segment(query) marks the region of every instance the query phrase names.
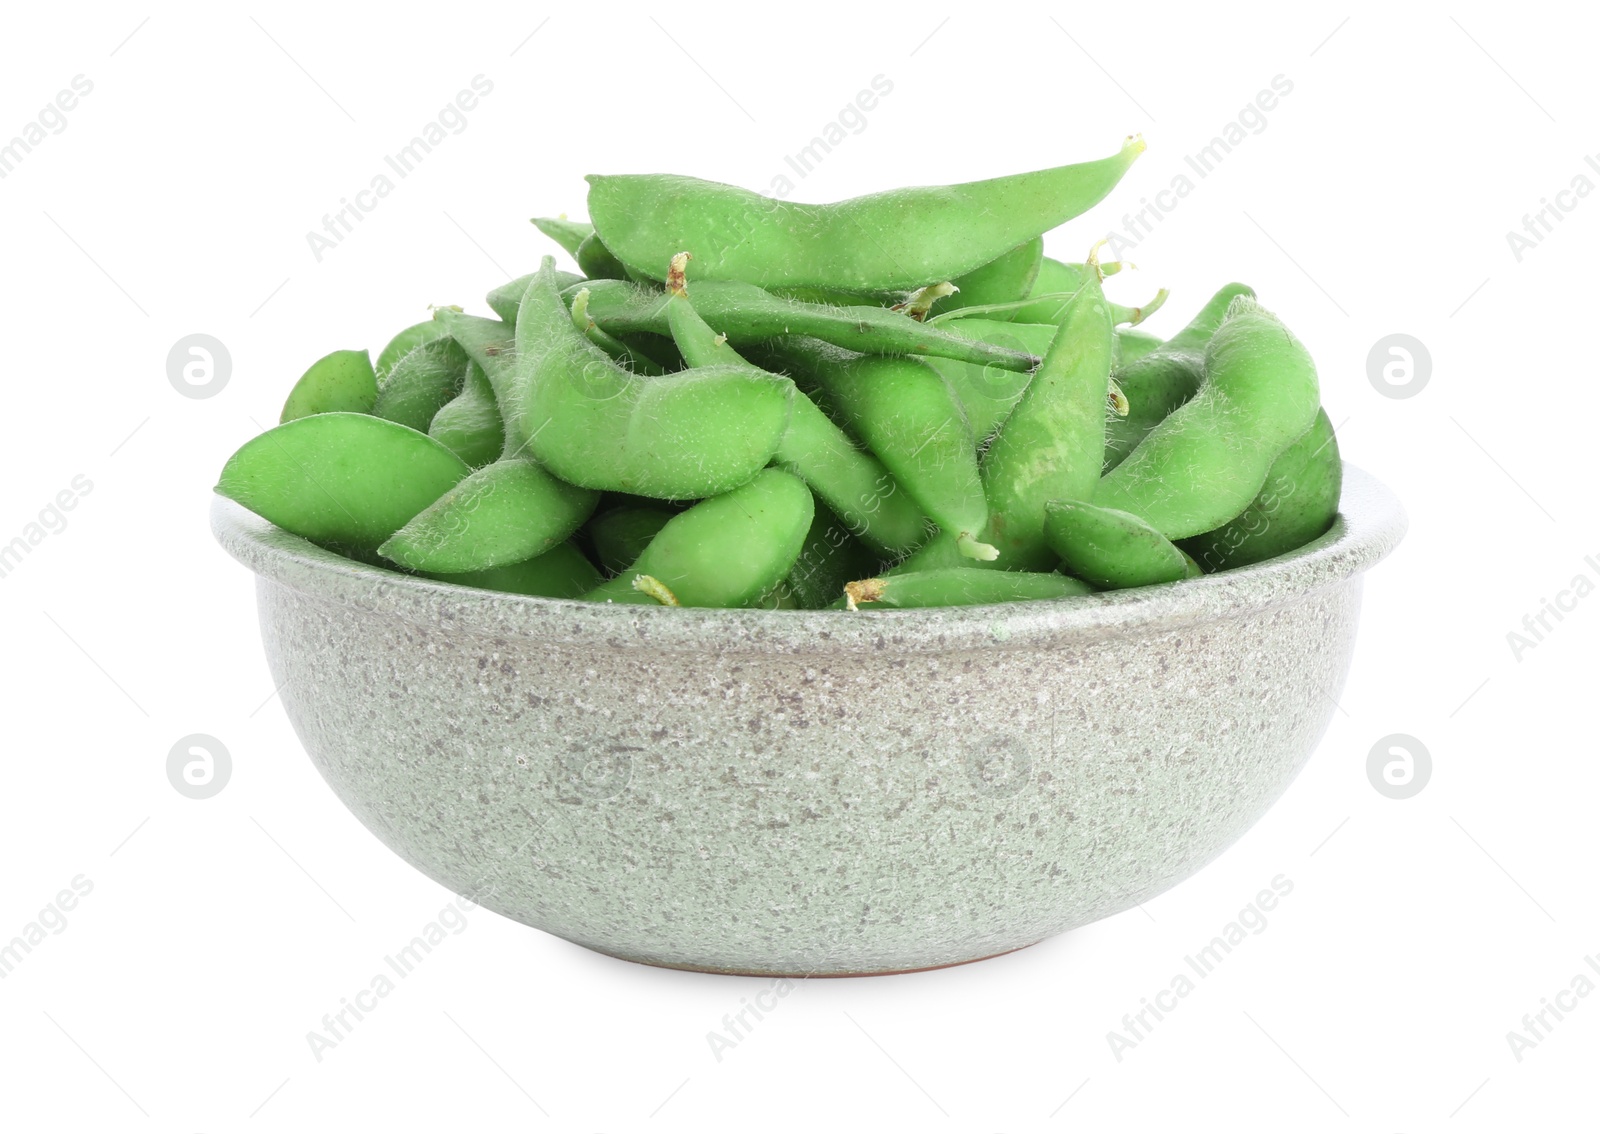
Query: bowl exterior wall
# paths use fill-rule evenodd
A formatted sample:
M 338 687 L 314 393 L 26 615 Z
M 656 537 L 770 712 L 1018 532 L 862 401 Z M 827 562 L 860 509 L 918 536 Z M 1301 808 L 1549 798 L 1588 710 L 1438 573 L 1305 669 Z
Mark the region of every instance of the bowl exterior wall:
M 717 971 L 823 975 L 927 968 L 999 954 L 1135 905 L 1193 873 L 1238 839 L 1285 789 L 1322 737 L 1350 664 L 1361 599 L 1358 575 L 1265 609 L 1161 631 L 1110 631 L 1096 640 L 932 652 L 925 646 L 828 655 L 715 650 L 667 656 L 613 645 L 483 634 L 376 613 L 258 578 L 266 654 L 290 719 L 320 772 L 353 813 L 393 850 L 432 878 L 500 913 L 594 949 L 642 962 Z

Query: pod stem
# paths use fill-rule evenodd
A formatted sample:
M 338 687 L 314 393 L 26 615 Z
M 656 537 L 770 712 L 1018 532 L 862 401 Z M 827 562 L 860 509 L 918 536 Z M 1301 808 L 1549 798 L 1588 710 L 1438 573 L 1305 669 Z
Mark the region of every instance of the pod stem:
M 963 532 L 957 536 L 956 543 L 958 551 L 965 557 L 982 561 L 995 561 L 999 556 L 999 549 L 990 544 L 981 542 L 969 533 Z
M 687 291 L 685 271 L 688 261 L 692 259 L 692 255 L 686 251 L 675 254 L 671 259 L 664 289 L 671 295 L 687 297 Z
M 1119 383 L 1114 378 L 1109 381 L 1107 400 L 1110 409 L 1119 417 L 1126 418 L 1130 411 L 1130 404 Z
M 875 602 L 882 598 L 886 585 L 885 579 L 875 577 L 846 583 L 844 588 L 847 610 L 854 611 L 859 610 L 858 603 Z
M 917 321 L 923 322 L 936 301 L 958 292 L 959 288 L 951 282 L 946 281 L 925 286 L 913 292 L 902 303 L 891 306 L 891 310 L 902 312 Z
M 680 606 L 677 596 L 663 583 L 654 577 L 647 574 L 639 574 L 631 581 L 633 589 L 654 599 L 662 606 Z

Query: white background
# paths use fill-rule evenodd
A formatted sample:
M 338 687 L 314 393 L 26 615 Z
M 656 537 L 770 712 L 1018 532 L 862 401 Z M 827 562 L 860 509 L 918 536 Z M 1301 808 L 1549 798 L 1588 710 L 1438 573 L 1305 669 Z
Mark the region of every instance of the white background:
M 79 874 L 94 890 L 0 985 L 0 1126 L 20 1130 L 524 1129 L 529 1130 L 1422 1130 L 1593 1129 L 1600 994 L 1587 999 L 1519 1062 L 1505 1038 L 1599 953 L 1594 701 L 1600 598 L 1586 598 L 1519 660 L 1506 636 L 1600 557 L 1593 484 L 1600 383 L 1592 345 L 1598 197 L 1585 198 L 1519 263 L 1505 239 L 1600 151 L 1592 55 L 1595 29 L 1575 9 L 1229 5 L 1039 10 L 847 5 L 700 11 L 688 5 L 388 5 L 362 16 L 325 5 L 216 10 L 68 8 L 8 20 L 0 79 L 0 140 L 19 130 L 80 73 L 94 89 L 0 184 L 0 304 L 6 315 L 0 543 L 10 540 L 80 473 L 93 490 L 1 585 L 7 765 L 0 802 L 0 940 L 19 932 Z M 1204 873 L 1138 909 L 1002 959 L 925 975 L 805 983 L 719 1063 L 705 1037 L 766 982 L 654 970 L 604 958 L 481 910 L 321 1063 L 304 1038 L 453 898 L 386 851 L 336 802 L 299 748 L 266 675 L 249 575 L 214 546 L 205 523 L 211 483 L 227 454 L 274 417 L 293 378 L 329 349 L 379 345 L 433 303 L 469 304 L 546 251 L 528 216 L 584 211 L 584 172 L 676 170 L 761 188 L 877 74 L 894 90 L 792 195 L 822 201 L 902 184 L 964 180 L 1104 155 L 1137 130 L 1151 147 L 1106 205 L 1049 237 L 1050 252 L 1078 258 L 1281 74 L 1294 90 L 1136 249 L 1141 272 L 1111 281 L 1113 297 L 1135 302 L 1164 283 L 1174 296 L 1152 328 L 1171 332 L 1223 281 L 1248 280 L 1312 348 L 1345 455 L 1394 487 L 1413 519 L 1403 548 L 1370 576 L 1356 661 L 1321 749 L 1275 810 Z M 1268 923 L 1119 1063 L 1105 1036 L 1279 873 L 1295 885 Z M 305 237 L 479 73 L 495 85 L 455 134 L 319 264 Z M 168 748 L 195 732 L 217 736 L 233 754 L 233 778 L 214 799 L 189 800 L 167 783 Z M 232 379 L 216 397 L 192 400 L 168 384 L 167 351 L 194 331 L 217 336 L 232 356 Z M 1368 782 L 1368 750 L 1391 732 L 1413 735 L 1433 754 L 1432 779 L 1410 800 L 1387 799 Z M 1368 351 L 1394 331 L 1426 344 L 1432 379 L 1415 397 L 1387 397 L 1369 380 Z

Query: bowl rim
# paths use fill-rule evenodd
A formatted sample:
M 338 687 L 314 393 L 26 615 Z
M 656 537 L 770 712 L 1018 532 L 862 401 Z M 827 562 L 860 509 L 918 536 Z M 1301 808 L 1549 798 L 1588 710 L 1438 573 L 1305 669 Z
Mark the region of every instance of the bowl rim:
M 348 559 L 286 532 L 227 498 L 214 495 L 210 514 L 212 531 L 223 549 L 262 578 L 315 598 L 401 618 L 418 626 L 495 639 L 534 638 L 554 644 L 677 652 L 831 654 L 878 651 L 945 652 L 999 648 L 1068 648 L 1116 636 L 1163 632 L 1284 605 L 1357 576 L 1385 557 L 1404 536 L 1409 522 L 1396 496 L 1376 478 L 1346 462 L 1339 511 L 1328 533 L 1292 552 L 1251 566 L 1166 584 L 1079 596 L 976 606 L 864 611 L 671 608 L 525 596 L 465 587 L 403 574 Z

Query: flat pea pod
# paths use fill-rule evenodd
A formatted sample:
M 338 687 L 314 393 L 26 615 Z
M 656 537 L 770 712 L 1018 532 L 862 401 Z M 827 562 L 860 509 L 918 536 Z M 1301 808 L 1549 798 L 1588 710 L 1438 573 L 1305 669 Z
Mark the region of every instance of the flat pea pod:
M 657 582 L 683 607 L 744 607 L 756 604 L 788 574 L 796 562 L 812 522 L 814 507 L 811 491 L 797 478 L 778 469 L 766 469 L 742 486 L 697 503 L 669 520 L 631 567 L 583 596 L 588 600 L 648 604 L 660 601 L 634 586 L 642 575 Z
M 908 496 L 936 524 L 954 537 L 959 551 L 970 559 L 993 559 L 997 551 L 979 538 L 990 517 L 970 427 L 958 398 L 938 371 L 918 359 L 853 354 L 809 338 L 788 337 L 772 341 L 767 349 L 804 385 L 809 383 L 881 461 Z
M 1185 327 L 1155 349 L 1119 367 L 1113 374 L 1128 401 L 1128 414 L 1107 422 L 1105 473 L 1116 467 L 1161 421 L 1195 395 L 1203 381 L 1205 348 L 1237 295 L 1255 295 L 1247 285 L 1231 283 L 1218 290 Z
M 1055 557 L 1044 540 L 1045 502 L 1054 499 L 1087 499 L 1095 492 L 1102 463 L 1113 338 L 1112 316 L 1093 273 L 1066 309 L 1043 362 L 983 455 L 982 476 L 991 511 L 990 538 L 1000 550 L 999 564 L 1010 569 L 1039 569 L 1053 565 Z
M 650 542 L 677 513 L 666 507 L 643 505 L 626 505 L 596 514 L 585 526 L 585 536 L 601 569 L 608 576 L 614 576 L 636 562 Z
M 516 412 L 533 457 L 568 484 L 670 499 L 700 498 L 725 492 L 751 479 L 772 457 L 788 425 L 794 392 L 792 383 L 745 364 L 692 368 L 656 378 L 643 378 L 624 369 L 575 329 L 557 290 L 552 259 L 548 258 L 523 298 L 517 323 L 514 409 L 502 398 L 502 413 Z
M 378 391 L 371 412 L 376 416 L 390 420 L 425 433 L 437 412 L 460 393 L 464 382 L 469 358 L 456 342 L 448 336 L 422 343 L 397 362 Z
M 601 240 L 596 233 L 591 232 L 578 246 L 575 257 L 584 276 L 591 280 L 608 279 L 625 279 L 628 275 L 626 268 Z
M 360 413 L 334 412 L 299 418 L 259 434 L 240 447 L 225 464 L 215 490 L 285 530 L 310 540 L 366 551 L 376 549 L 417 514 L 467 476 L 468 468 L 455 454 L 425 434 L 385 419 Z
M 1261 491 L 1245 510 L 1221 527 L 1182 541 L 1181 545 L 1208 573 L 1246 566 L 1293 551 L 1327 532 L 1337 514 L 1342 484 L 1342 463 L 1333 427 L 1325 411 L 1320 409 L 1310 429 L 1279 456 L 1268 472 Z
M 1060 557 L 1065 572 L 1102 590 L 1128 588 L 1170 582 L 1189 577 L 1192 560 L 1172 542 L 1137 516 L 1079 501 L 1053 501 L 1046 505 L 1044 532 L 1050 548 Z
M 423 572 L 424 577 L 457 585 L 516 594 L 555 598 L 577 598 L 591 590 L 602 581 L 600 573 L 578 548 L 568 542 L 560 544 L 541 555 L 525 561 L 479 571 L 449 574 Z
M 569 220 L 564 215 L 556 218 L 540 217 L 532 218 L 531 223 L 542 233 L 563 248 L 574 260 L 578 259 L 579 250 L 585 240 L 593 236 L 594 230 L 593 226 L 586 222 Z
M 774 464 L 803 479 L 819 497 L 844 518 L 851 531 L 886 555 L 901 556 L 926 539 L 925 520 L 920 507 L 900 489 L 890 472 L 878 458 L 859 449 L 851 438 L 803 392 L 797 389 L 788 426 L 773 456 Z M 681 261 L 676 256 L 668 275 L 668 319 L 675 343 L 690 366 L 745 361 L 701 316 L 688 293 Z
M 1037 365 L 1038 357 L 1011 348 L 995 346 L 922 323 L 887 308 L 867 305 L 834 306 L 775 295 L 761 288 L 737 281 L 695 281 L 693 305 L 703 319 L 736 346 L 755 343 L 783 334 L 803 334 L 860 353 L 958 358 L 1024 372 Z M 580 290 L 589 290 L 588 315 L 612 334 L 640 333 L 669 334 L 667 296 L 661 291 L 621 281 L 593 281 L 562 293 L 570 303 Z
M 280 423 L 315 414 L 330 412 L 371 413 L 378 394 L 373 365 L 366 350 L 339 350 L 324 356 L 313 363 L 295 384 L 281 411 Z
M 1273 463 L 1313 422 L 1319 409 L 1317 371 L 1306 349 L 1277 317 L 1246 295 L 1233 298 L 1226 316 L 1206 347 L 1203 383 L 1198 393 L 1159 423 L 1123 462 L 1102 478 L 1091 502 L 1138 516 L 1173 541 L 1215 529 L 1243 511 L 1258 494 Z
M 530 459 L 512 458 L 495 462 L 473 472 L 412 518 L 378 549 L 381 555 L 412 570 L 452 573 L 483 570 L 508 565 L 538 556 L 569 538 L 592 512 L 599 498 L 596 492 L 562 483 Z
M 482 367 L 475 361 L 469 361 L 461 392 L 435 414 L 428 428 L 428 434 L 446 446 L 472 468 L 479 468 L 494 460 L 504 449 L 504 425 L 497 406 L 493 389 Z
M 486 297 L 486 303 L 499 318 L 510 325 L 514 325 L 521 300 L 536 273 L 528 273 L 490 291 Z M 559 287 L 563 290 L 586 282 L 583 276 L 569 272 L 557 270 L 556 275 Z
M 398 361 L 412 350 L 424 343 L 443 337 L 447 334 L 441 323 L 434 317 L 406 328 L 396 334 L 382 349 L 373 365 L 376 381 L 381 384 Z M 457 311 L 461 308 L 450 308 Z
M 814 519 L 795 563 L 783 580 L 769 597 L 775 607 L 783 609 L 823 609 L 834 603 L 848 582 L 871 575 L 878 567 L 878 556 L 850 533 L 845 522 L 835 515 L 825 504 L 818 502 L 815 508 Z
M 1082 581 L 1051 571 L 1037 572 L 994 570 L 977 567 L 948 567 L 894 574 L 852 582 L 846 586 L 846 596 L 833 606 L 851 609 L 897 608 L 904 609 L 929 607 L 985 605 L 1017 601 L 1057 599 L 1091 593 L 1091 588 Z
M 973 306 L 1021 300 L 1029 295 L 1039 271 L 1043 257 L 1043 237 L 1035 237 L 988 263 L 952 281 L 956 289 L 954 294 L 937 300 L 931 308 L 933 314 Z
M 705 279 L 738 279 L 764 287 L 822 287 L 851 292 L 907 291 L 963 276 L 1089 209 L 1108 194 L 1144 147 L 1142 139 L 1130 137 L 1117 154 L 1101 160 L 951 186 L 899 189 L 826 205 L 791 204 L 731 186 L 674 175 L 589 175 L 588 214 L 605 246 L 628 267 L 659 280 L 671 256 L 686 247 L 697 256 L 697 272 Z

